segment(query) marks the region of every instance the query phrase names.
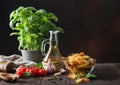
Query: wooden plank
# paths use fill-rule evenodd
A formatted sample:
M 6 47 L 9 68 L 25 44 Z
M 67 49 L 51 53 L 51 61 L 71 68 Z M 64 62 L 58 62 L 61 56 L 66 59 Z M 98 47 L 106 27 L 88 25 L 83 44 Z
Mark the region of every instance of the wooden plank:
M 92 85 L 98 85 L 96 84 L 103 85 L 120 85 L 120 77 L 119 70 L 116 66 L 116 64 L 97 64 L 95 70 L 92 72 L 95 73 L 98 77 L 98 79 L 93 82 Z
M 61 75 L 63 76 L 59 76 L 53 77 L 55 76 L 47 77 L 43 77 L 41 80 L 41 81 L 40 85 L 70 85 L 70 79 L 67 78 L 67 75 Z
M 120 72 L 120 62 L 119 64 L 115 64 L 116 66 L 119 70 Z
M 49 75 L 45 77 L 40 77 L 25 79 L 19 79 L 17 82 L 13 83 L 9 83 L 2 81 L 0 81 L 0 85 L 120 85 L 120 64 L 97 64 L 93 72 L 92 73 L 97 75 L 97 79 L 91 80 L 89 81 L 91 82 L 86 83 L 76 84 L 75 80 L 71 79 L 69 79 L 67 78 L 67 74 L 65 74 L 61 76 L 53 77 L 55 76 L 49 76 Z
M 0 85 L 40 85 L 40 79 L 42 78 L 38 77 L 36 78 L 31 78 L 19 79 L 17 82 L 11 83 L 6 82 L 2 81 L 1 80 Z
M 98 64 L 97 65 L 94 71 L 93 72 L 98 75 L 98 78 L 105 80 L 109 80 L 116 79 L 120 78 L 119 69 L 118 70 L 115 64 L 106 64 L 102 65 Z
M 86 83 L 76 84 L 75 81 L 76 80 L 71 80 L 71 85 L 116 85 L 120 85 L 120 72 L 119 74 L 120 70 L 119 71 L 118 66 L 120 66 L 120 64 L 117 64 L 117 67 L 116 64 L 97 64 L 93 72 L 92 73 L 97 75 L 97 79 L 91 80 L 89 81 L 91 82 Z

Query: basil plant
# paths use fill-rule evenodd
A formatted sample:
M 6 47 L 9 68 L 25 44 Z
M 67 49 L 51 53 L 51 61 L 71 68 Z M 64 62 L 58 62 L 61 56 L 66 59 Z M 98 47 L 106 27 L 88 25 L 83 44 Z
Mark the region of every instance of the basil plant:
M 59 31 L 63 32 L 63 29 L 59 27 L 58 27 L 52 22 L 57 22 L 58 20 L 58 19 L 55 15 L 54 13 L 50 13 L 48 12 L 44 9 L 40 9 L 38 10 L 34 7 L 25 7 L 21 6 L 15 10 L 11 12 L 10 16 L 10 20 L 9 24 L 10 28 L 13 28 L 11 29 L 15 31 L 10 34 L 12 37 L 12 35 L 16 35 L 18 36 L 17 39 L 19 41 L 19 45 L 18 49 L 20 50 L 22 49 L 32 51 L 37 51 L 41 50 L 41 45 L 42 41 L 48 37 L 50 29 L 51 30 L 61 30 Z

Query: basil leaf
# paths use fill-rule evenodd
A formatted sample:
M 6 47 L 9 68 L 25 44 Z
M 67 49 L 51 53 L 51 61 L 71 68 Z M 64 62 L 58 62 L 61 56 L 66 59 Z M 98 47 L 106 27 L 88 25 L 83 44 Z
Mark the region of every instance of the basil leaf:
M 31 77 L 32 75 L 32 73 L 30 72 L 25 72 L 24 75 L 26 77 Z
M 40 62 L 36 64 L 37 67 L 42 68 L 43 68 L 43 64 Z
M 96 78 L 97 76 L 93 74 L 89 74 L 85 75 L 85 78 Z

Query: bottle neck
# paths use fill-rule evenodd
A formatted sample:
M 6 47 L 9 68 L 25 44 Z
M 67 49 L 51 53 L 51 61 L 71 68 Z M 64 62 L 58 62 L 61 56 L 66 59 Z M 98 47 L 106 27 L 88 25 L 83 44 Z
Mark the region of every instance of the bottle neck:
M 58 46 L 58 34 L 57 36 L 58 31 L 50 31 L 50 44 L 53 46 Z

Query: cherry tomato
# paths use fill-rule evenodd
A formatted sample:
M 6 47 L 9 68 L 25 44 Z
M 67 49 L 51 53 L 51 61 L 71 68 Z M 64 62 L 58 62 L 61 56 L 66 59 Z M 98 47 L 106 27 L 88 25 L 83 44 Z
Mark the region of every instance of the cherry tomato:
M 39 75 L 39 72 L 40 68 L 36 66 L 32 66 L 31 68 L 34 72 L 35 76 Z
M 26 68 L 21 68 L 20 70 L 24 72 L 26 71 Z
M 26 71 L 27 72 L 31 73 L 34 77 L 35 75 L 36 77 L 37 73 L 36 69 L 32 68 L 27 68 Z
M 20 77 L 21 78 L 25 77 L 24 76 L 24 72 L 22 71 L 17 71 L 16 75 L 17 73 Z
M 37 76 L 39 73 L 40 68 L 38 68 L 38 67 L 36 68 Z
M 43 69 L 39 69 L 39 76 L 45 76 L 46 74 L 46 70 L 42 68 Z
M 21 71 L 25 72 L 26 70 L 27 69 L 23 66 L 19 66 L 16 71 Z
M 30 72 L 31 69 L 30 68 L 26 68 L 26 71 L 24 72 Z
M 35 69 L 31 69 L 31 72 L 33 76 L 36 76 L 37 75 L 37 71 Z

